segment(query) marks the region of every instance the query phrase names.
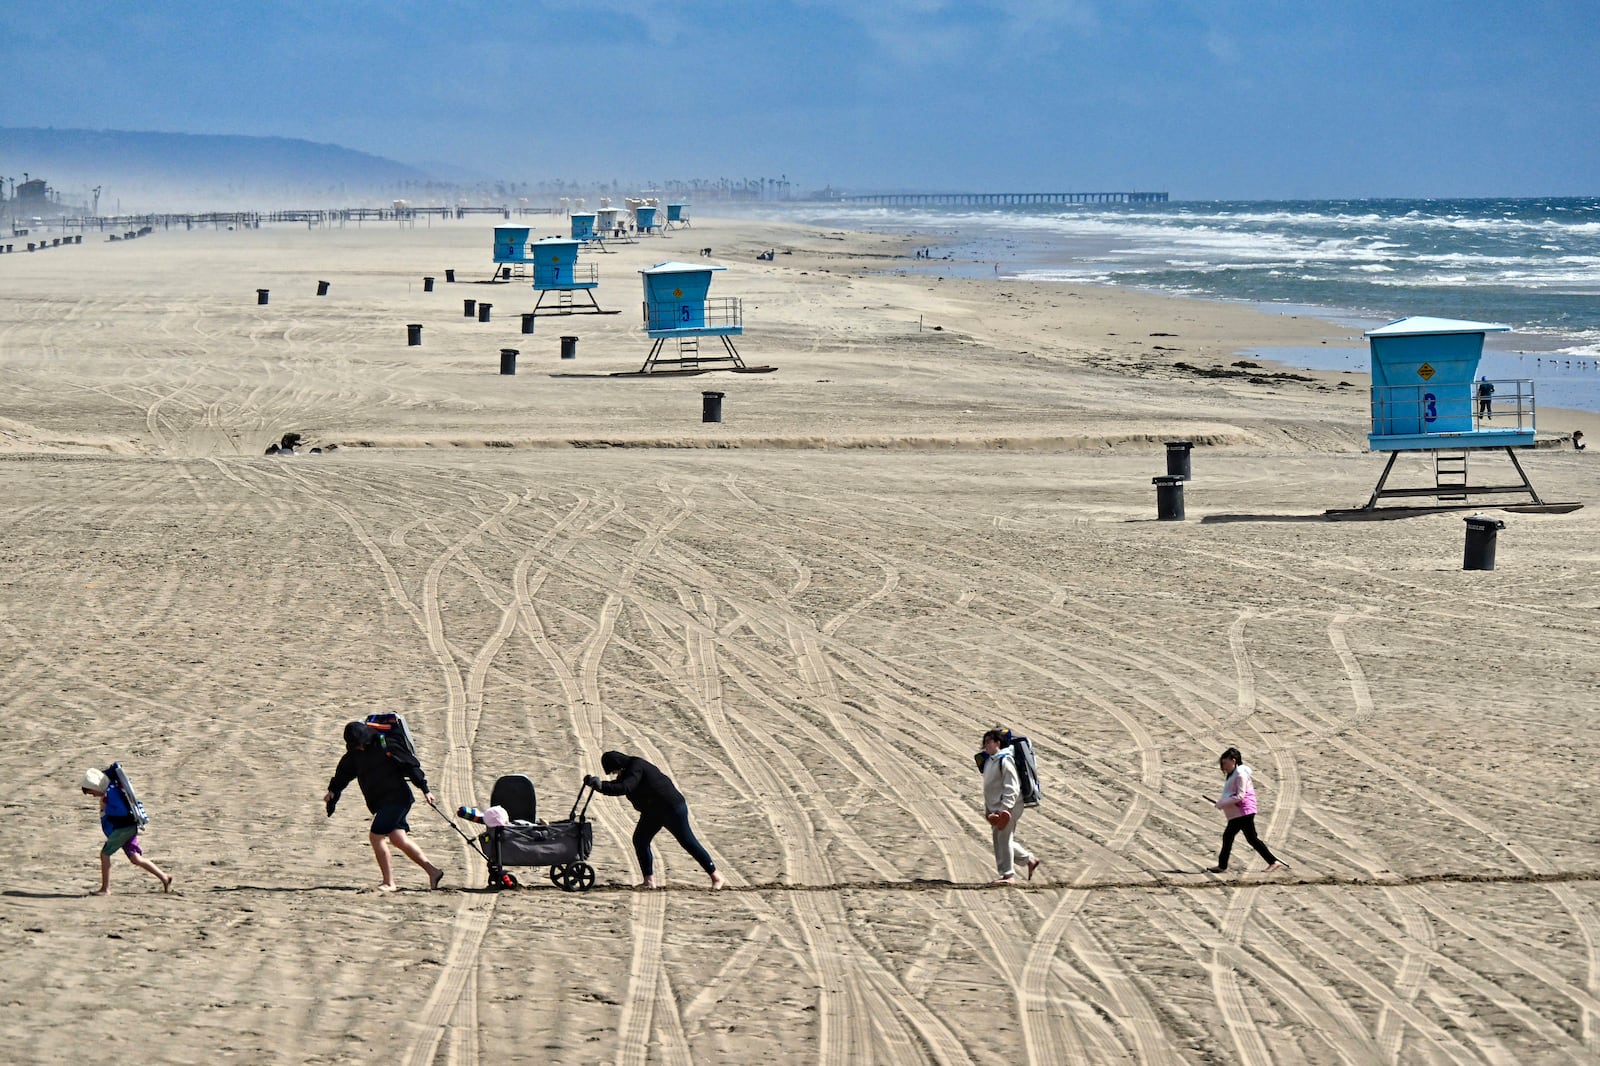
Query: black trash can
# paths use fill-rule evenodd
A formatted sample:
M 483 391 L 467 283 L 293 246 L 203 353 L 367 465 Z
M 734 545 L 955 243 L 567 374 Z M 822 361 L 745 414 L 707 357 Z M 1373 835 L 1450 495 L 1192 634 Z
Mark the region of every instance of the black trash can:
M 424 292 L 430 292 L 434 291 L 434 286 L 435 278 L 430 276 L 425 276 L 423 279 L 423 284 Z
M 1503 520 L 1478 516 L 1472 516 L 1465 519 L 1466 529 L 1463 570 L 1495 570 L 1496 543 L 1498 531 L 1506 527 Z
M 533 334 L 535 331 L 535 323 L 536 315 L 533 311 L 521 314 L 521 332 L 524 334 Z
M 509 279 L 511 276 L 511 266 L 503 266 L 501 269 L 501 279 Z
M 487 323 L 491 321 L 491 312 L 492 304 L 488 303 L 480 303 L 478 306 L 478 322 Z
M 463 313 L 464 317 L 471 318 L 475 316 L 476 312 L 476 303 L 475 299 L 463 299 L 464 308 Z
M 503 348 L 500 352 L 500 375 L 516 375 L 516 363 L 519 351 L 515 349 Z
M 1191 454 L 1193 445 L 1191 441 L 1166 441 L 1165 445 L 1167 450 L 1166 459 L 1166 474 L 1179 477 L 1186 481 L 1191 479 Z
M 407 324 L 407 340 L 408 346 L 420 346 L 422 342 L 421 336 L 422 332 L 422 324 Z
M 447 283 L 455 283 L 455 272 L 453 268 L 448 268 L 445 273 L 445 279 Z
M 324 280 L 319 280 L 318 283 L 317 293 L 318 297 L 327 295 L 330 283 Z
M 702 411 L 702 423 L 720 423 L 722 419 L 722 403 L 725 393 L 716 391 L 705 391 L 701 394 L 703 398 Z
M 269 289 L 256 289 L 258 305 L 267 305 L 269 302 Z
M 578 340 L 579 338 L 575 336 L 561 336 L 560 359 L 575 359 Z
M 1183 478 L 1175 475 L 1165 475 L 1152 478 L 1152 482 L 1157 488 L 1158 519 L 1164 521 L 1182 521 L 1185 517 Z

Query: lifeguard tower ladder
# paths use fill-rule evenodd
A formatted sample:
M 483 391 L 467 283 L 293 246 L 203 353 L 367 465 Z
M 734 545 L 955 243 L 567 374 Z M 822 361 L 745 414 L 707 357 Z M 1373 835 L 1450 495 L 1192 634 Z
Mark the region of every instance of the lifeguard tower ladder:
M 537 316 L 546 297 L 553 291 L 557 297 L 555 306 L 544 311 L 544 315 L 591 314 L 615 314 L 620 312 L 601 310 L 592 292 L 598 283 L 598 270 L 593 264 L 578 264 L 578 253 L 583 242 L 575 238 L 549 236 L 533 242 L 530 248 L 530 261 L 533 266 L 533 288 L 540 293 L 533 312 Z M 584 293 L 592 306 L 586 309 L 574 301 L 574 293 Z
M 713 273 L 726 267 L 673 262 L 665 262 L 641 271 L 644 290 L 644 327 L 654 342 L 640 374 L 668 372 L 691 373 L 722 369 L 749 371 L 730 338 L 742 334 L 742 304 L 738 297 L 714 298 L 707 296 Z M 705 336 L 720 339 L 724 351 L 701 352 L 700 342 Z M 677 343 L 677 358 L 661 358 L 662 349 L 669 338 Z
M 666 208 L 666 222 L 663 230 L 671 230 L 678 227 L 689 227 L 690 223 L 687 213 L 688 204 L 678 203 L 667 203 Z
M 1505 325 L 1425 317 L 1408 317 L 1367 332 L 1371 358 L 1371 426 L 1369 448 L 1390 455 L 1371 498 L 1362 509 L 1327 512 L 1333 517 L 1357 517 L 1377 513 L 1379 499 L 1432 497 L 1436 502 L 1429 510 L 1471 508 L 1470 496 L 1525 492 L 1533 503 L 1509 508 L 1522 511 L 1556 511 L 1576 509 L 1577 504 L 1547 504 L 1534 488 L 1517 457 L 1515 449 L 1532 447 L 1535 437 L 1535 400 L 1531 379 L 1486 380 L 1477 373 L 1486 333 L 1510 331 Z M 1517 484 L 1474 484 L 1469 473 L 1469 457 L 1489 449 L 1504 449 L 1518 478 Z M 1429 452 L 1433 468 L 1433 485 L 1413 488 L 1385 488 L 1401 453 Z
M 527 253 L 530 228 L 526 226 L 494 226 L 493 260 L 494 280 L 529 277 L 531 262 Z

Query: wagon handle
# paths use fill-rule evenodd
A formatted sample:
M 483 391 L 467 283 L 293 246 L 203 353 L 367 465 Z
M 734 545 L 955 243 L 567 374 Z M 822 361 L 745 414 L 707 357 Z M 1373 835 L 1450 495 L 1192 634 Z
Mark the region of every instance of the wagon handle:
M 580 789 L 569 816 L 569 820 L 580 821 L 585 820 L 587 809 L 590 802 L 595 794 L 595 790 L 591 788 L 586 784 L 580 784 Z

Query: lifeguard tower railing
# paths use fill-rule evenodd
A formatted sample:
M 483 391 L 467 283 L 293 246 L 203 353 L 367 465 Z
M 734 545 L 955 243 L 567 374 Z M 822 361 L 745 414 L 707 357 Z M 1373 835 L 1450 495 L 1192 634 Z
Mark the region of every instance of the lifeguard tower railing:
M 1369 435 L 1370 446 L 1376 451 L 1515 447 L 1533 444 L 1536 411 L 1534 385 L 1530 379 L 1502 379 L 1441 388 L 1424 384 L 1372 387 L 1371 394 L 1373 431 Z M 1487 396 L 1480 392 L 1484 383 L 1493 387 Z
M 594 264 L 573 263 L 570 269 L 570 277 L 562 277 L 559 283 L 572 288 L 592 288 L 598 285 L 598 266 Z
M 702 302 L 691 302 L 652 306 L 647 302 L 643 305 L 644 323 L 648 335 L 655 337 L 669 337 L 677 335 L 721 335 L 743 333 L 742 300 L 738 297 L 708 297 Z

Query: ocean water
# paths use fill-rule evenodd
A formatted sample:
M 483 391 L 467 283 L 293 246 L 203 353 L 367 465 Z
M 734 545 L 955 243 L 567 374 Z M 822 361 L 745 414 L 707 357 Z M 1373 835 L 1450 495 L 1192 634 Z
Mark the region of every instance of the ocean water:
M 917 262 L 914 268 L 949 274 L 1128 286 L 1200 297 L 1284 306 L 1350 325 L 1370 327 L 1413 314 L 1502 323 L 1514 327 L 1511 334 L 1490 334 L 1484 370 L 1493 375 L 1549 379 L 1550 391 L 1540 388 L 1540 404 L 1600 409 L 1600 197 L 1438 200 L 1200 201 L 1148 205 L 876 206 L 835 203 L 789 204 L 783 217 L 836 228 L 930 234 L 932 253 L 952 259 Z M 1258 354 L 1292 364 L 1365 371 L 1365 350 Z

